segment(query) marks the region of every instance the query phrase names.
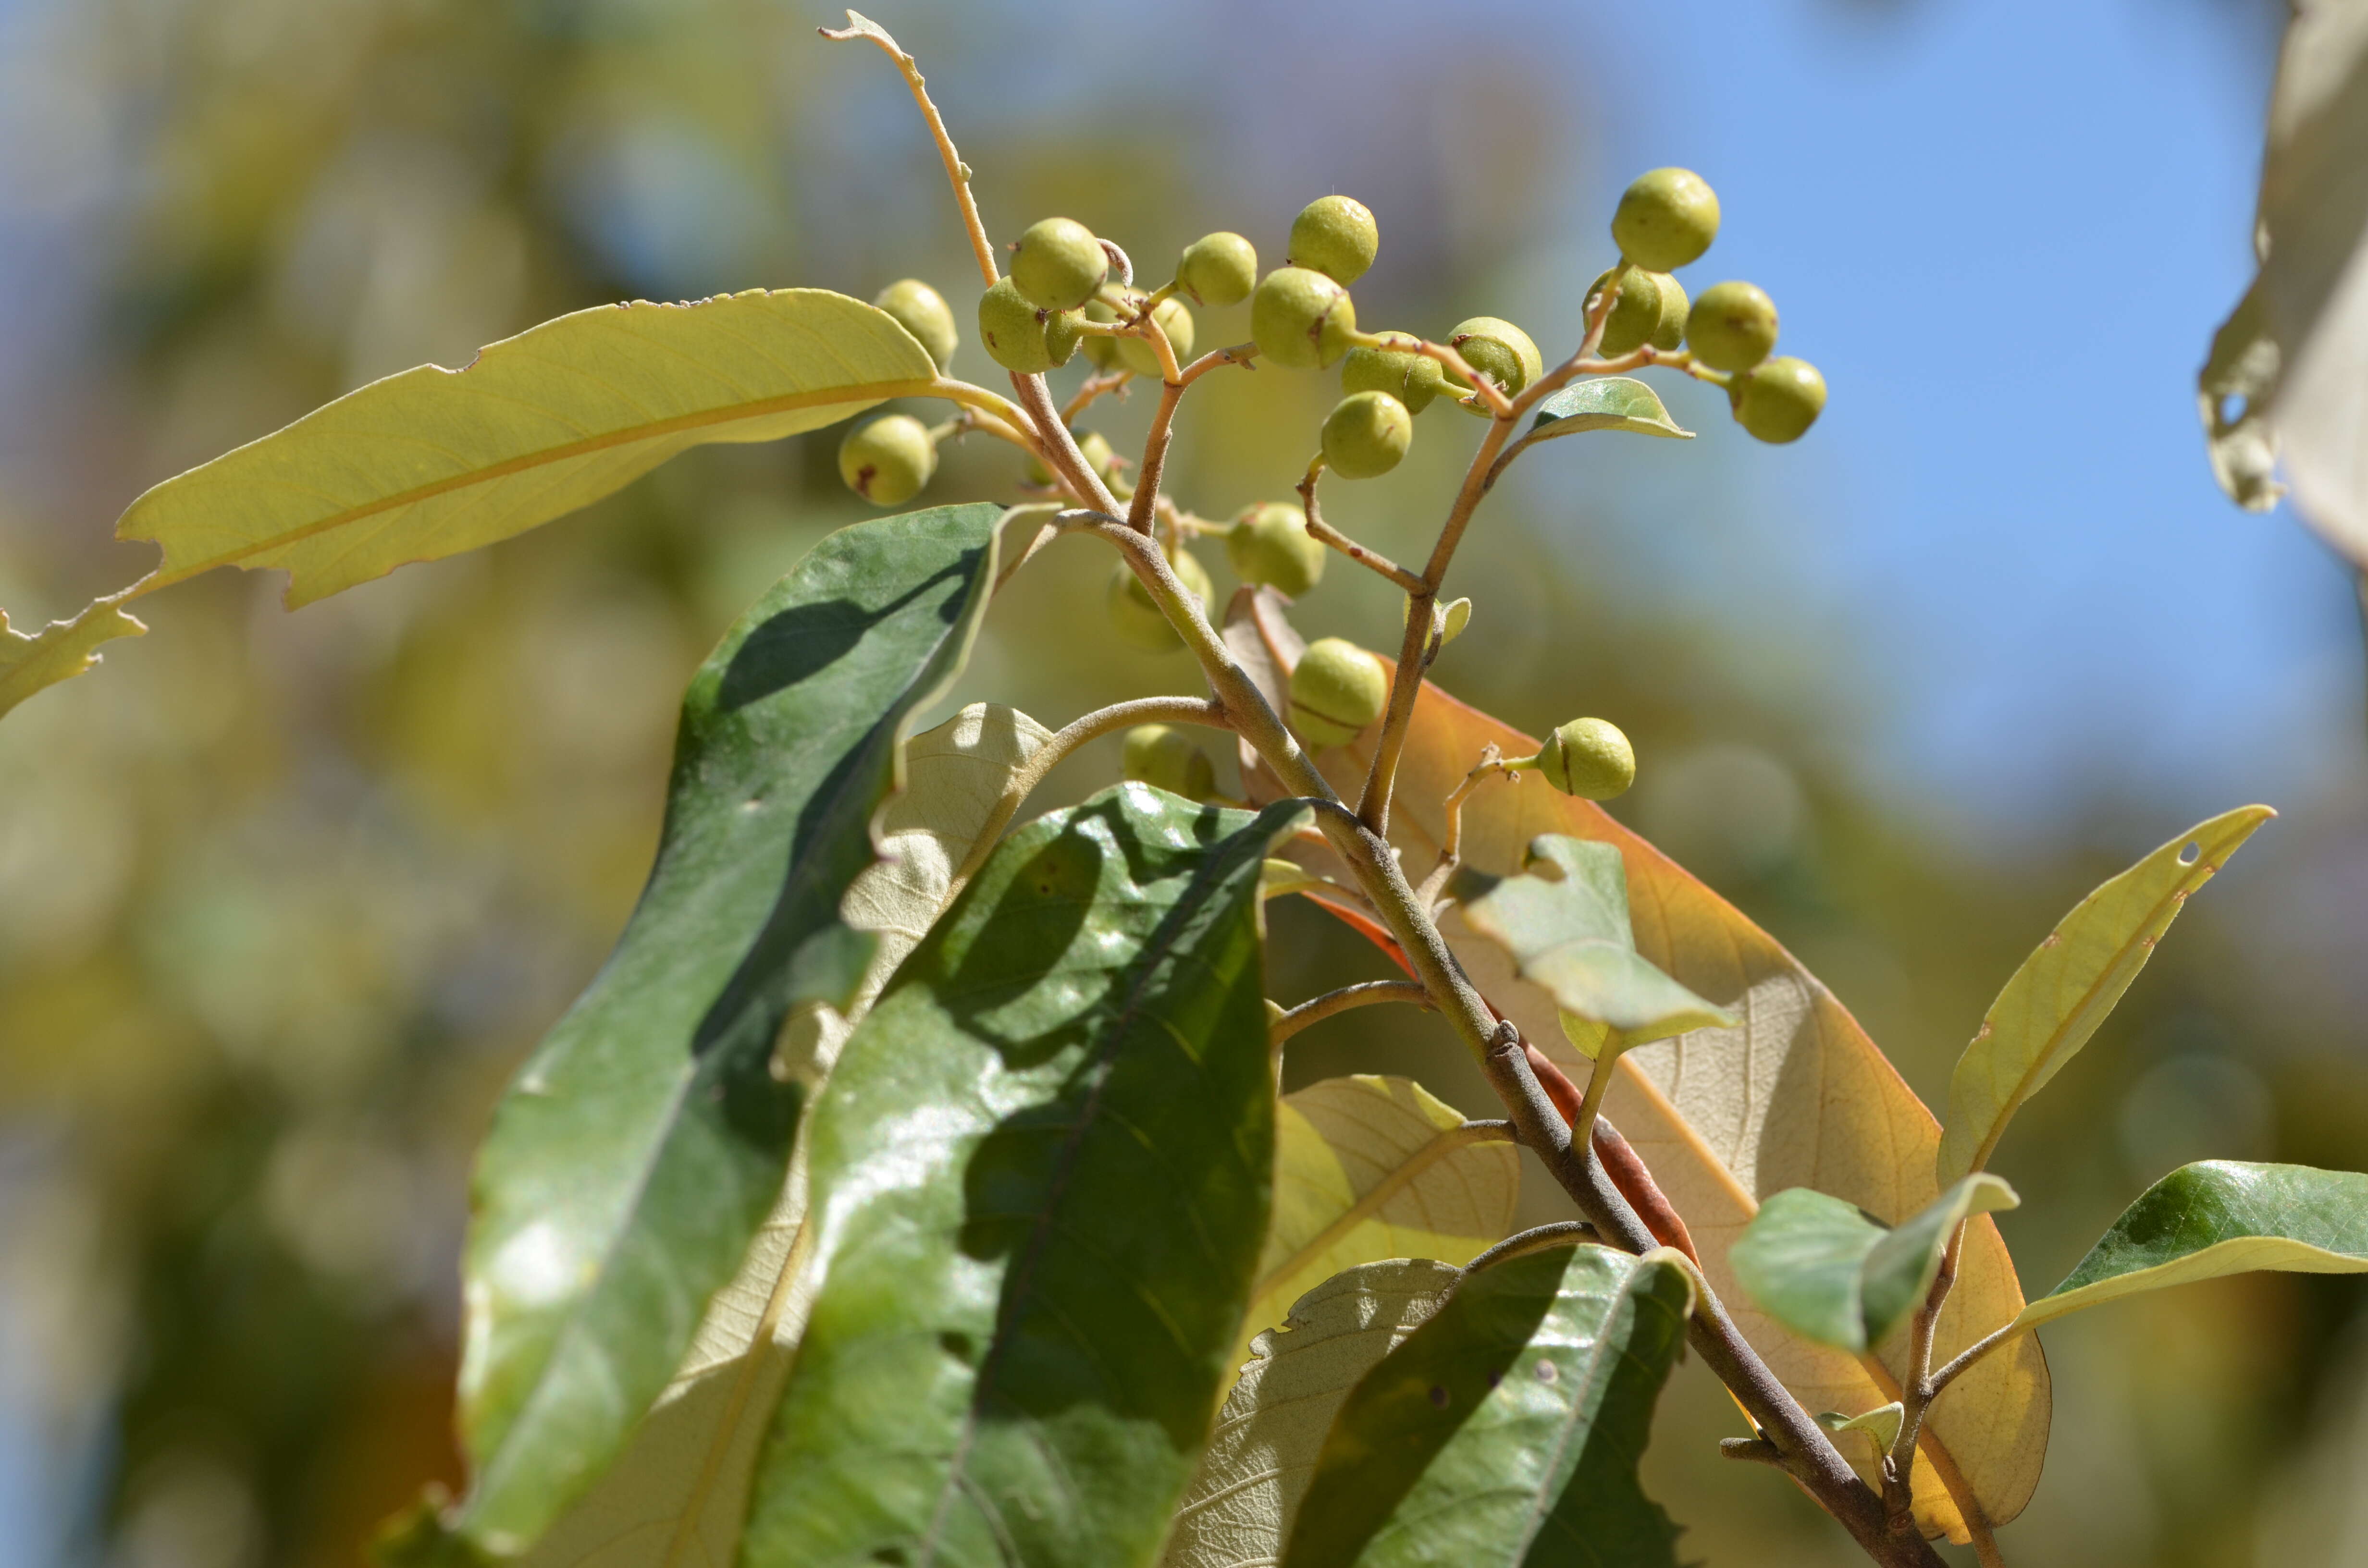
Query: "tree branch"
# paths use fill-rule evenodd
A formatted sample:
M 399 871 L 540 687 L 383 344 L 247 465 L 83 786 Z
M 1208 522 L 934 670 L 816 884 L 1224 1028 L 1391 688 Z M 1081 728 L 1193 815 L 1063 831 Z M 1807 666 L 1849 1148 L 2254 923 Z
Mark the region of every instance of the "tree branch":
M 1364 1006 L 1392 1002 L 1407 1003 L 1429 1010 L 1431 1006 L 1428 992 L 1416 982 L 1385 980 L 1356 983 L 1324 994 L 1287 1010 L 1270 1025 L 1270 1041 L 1278 1046 L 1310 1026 L 1342 1012 Z

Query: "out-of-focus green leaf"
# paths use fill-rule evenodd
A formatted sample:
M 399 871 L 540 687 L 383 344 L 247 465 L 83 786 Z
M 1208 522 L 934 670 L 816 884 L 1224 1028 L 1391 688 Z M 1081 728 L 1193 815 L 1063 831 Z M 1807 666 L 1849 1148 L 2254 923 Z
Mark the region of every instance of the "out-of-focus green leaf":
M 2284 1165 L 2211 1161 L 2186 1165 L 2159 1180 L 2127 1209 L 2089 1253 L 2052 1292 L 2031 1302 L 2015 1322 L 2031 1327 L 2090 1305 L 2145 1291 L 2239 1272 L 2274 1270 L 2312 1273 L 2368 1272 L 2368 1175 Z
M 2273 811 L 2258 805 L 2237 809 L 2196 825 L 2092 892 L 2063 919 L 2007 983 L 1952 1073 L 1948 1121 L 1935 1158 L 1937 1182 L 1944 1187 L 1986 1165 L 2014 1112 L 2084 1046 L 2134 981 L 2189 897 L 2204 884 Z
M 1461 1269 L 1430 1259 L 1401 1258 L 1357 1265 L 1332 1276 L 1296 1300 L 1282 1325 L 1256 1335 L 1251 1358 L 1228 1394 L 1161 1560 L 1164 1568 L 1269 1568 L 1278 1561 L 1336 1413 L 1358 1381 L 1432 1313 L 1463 1277 Z
M 291 608 L 409 564 L 461 553 L 510 537 L 589 504 L 697 444 L 771 440 L 833 423 L 886 399 L 926 392 L 938 377 L 928 353 L 886 312 L 825 290 L 749 290 L 685 305 L 636 301 L 574 312 L 487 347 L 461 371 L 425 365 L 368 385 L 268 436 L 148 490 L 120 519 L 117 537 L 162 545 L 161 581 L 175 582 L 221 565 L 289 570 Z
M 1470 1276 L 1437 1312 L 1359 1383 L 1337 1414 L 1282 1558 L 1287 1568 L 1374 1568 L 1451 1563 L 1472 1568 L 1583 1562 L 1674 1567 L 1675 1526 L 1642 1492 L 1636 1474 L 1658 1393 L 1681 1347 L 1693 1290 L 1686 1266 L 1660 1251 L 1639 1258 L 1591 1244 L 1518 1256 Z
M 128 589 L 94 602 L 67 620 L 51 622 L 40 631 L 28 634 L 11 631 L 6 611 L 0 611 L 0 717 L 39 691 L 83 673 L 100 662 L 97 645 L 117 638 L 144 634 L 145 625 L 120 608 L 132 590 Z
M 1616 430 L 1667 438 L 1693 438 L 1693 433 L 1678 427 L 1649 384 L 1633 378 L 1611 376 L 1577 382 L 1549 396 L 1539 403 L 1530 431 L 1522 437 L 1520 446 L 1591 430 Z
M 1960 1222 L 1974 1214 L 2013 1209 L 2020 1201 L 2007 1183 L 1993 1175 L 1980 1174 L 1963 1178 L 1922 1210 L 1888 1231 L 1841 1199 L 1805 1188 L 1786 1189 L 1769 1198 L 1730 1252 L 1731 1263 L 1743 1288 L 1764 1311 L 1798 1333 L 1842 1349 L 1861 1353 L 1883 1343 L 1913 1312 L 1931 1287 L 1949 1240 Z
M 1304 810 L 1289 802 L 1253 817 L 1126 784 L 1028 824 L 1005 840 L 909 959 L 846 1047 L 814 1117 L 810 1152 L 819 1287 L 794 1369 L 761 1456 L 740 1561 L 750 1565 L 886 1561 L 1115 1566 L 1149 1561 L 1206 1439 L 1267 1229 L 1273 1169 L 1273 1083 L 1263 989 L 1258 885 L 1269 846 Z
M 1613 1028 L 1622 1049 L 1696 1028 L 1733 1027 L 1736 1018 L 1668 977 L 1636 951 L 1630 926 L 1625 874 L 1619 849 L 1611 845 L 1547 833 L 1532 840 L 1522 875 L 1507 879 L 1465 906 L 1463 916 L 1469 927 L 1502 946 L 1512 956 L 1521 977 L 1549 992 L 1562 1012 Z
M 650 882 L 615 951 L 591 985 L 529 1059 L 497 1112 L 473 1181 L 474 1221 L 465 1260 L 466 1338 L 461 1376 L 461 1430 L 475 1473 L 455 1527 L 478 1548 L 499 1556 L 522 1552 L 606 1467 L 680 1363 L 712 1295 L 732 1278 L 777 1196 L 806 1085 L 770 1072 L 777 1034 L 797 1004 L 849 1002 L 840 899 L 875 857 L 871 821 L 893 787 L 905 720 L 959 671 L 986 601 L 998 508 L 967 505 L 868 522 L 831 534 L 737 624 L 695 676 L 685 700 L 666 824 Z
M 1519 1152 L 1494 1129 L 1468 1130 L 1462 1115 L 1406 1078 L 1356 1075 L 1325 1080 L 1284 1097 L 1277 1119 L 1277 1159 L 1273 1216 L 1234 1365 L 1247 1352 L 1249 1336 L 1281 1323 L 1286 1307 L 1326 1278 L 1352 1266 L 1389 1258 L 1431 1258 L 1461 1266 L 1506 1234 L 1519 1196 Z
M 733 1280 L 715 1296 L 683 1362 L 618 1460 L 575 1507 L 554 1523 L 525 1559 L 526 1568 L 722 1568 L 734 1558 L 757 1450 L 804 1322 L 811 1288 L 797 1276 L 808 1187 L 800 1160 Z M 905 782 L 879 816 L 876 835 L 882 858 L 856 877 L 840 903 L 842 920 L 876 937 L 872 970 L 859 983 L 848 1012 L 819 1006 L 791 1017 L 775 1057 L 775 1068 L 809 1085 L 822 1081 L 853 1022 L 949 902 L 951 874 L 989 825 L 1005 784 L 1051 733 L 1029 716 L 1008 707 L 976 703 L 905 746 Z

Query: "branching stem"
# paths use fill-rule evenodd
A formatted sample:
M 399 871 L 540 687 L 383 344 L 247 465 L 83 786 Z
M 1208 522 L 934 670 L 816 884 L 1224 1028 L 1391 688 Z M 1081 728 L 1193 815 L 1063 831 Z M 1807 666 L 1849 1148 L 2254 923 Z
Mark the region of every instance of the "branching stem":
M 1385 556 L 1352 540 L 1323 518 L 1316 498 L 1316 484 L 1324 465 L 1320 458 L 1312 463 L 1296 489 L 1303 501 L 1306 530 L 1313 538 L 1375 572 L 1410 594 L 1421 591 L 1422 580 Z
M 938 109 L 927 93 L 925 80 L 914 57 L 901 48 L 884 29 L 849 8 L 848 28 L 843 29 L 817 28 L 822 37 L 837 42 L 863 38 L 880 47 L 896 64 L 932 133 L 961 211 L 985 285 L 991 288 L 1000 277 L 996 259 L 970 188 L 971 168 L 960 158 Z
M 1427 991 L 1416 982 L 1383 980 L 1352 984 L 1321 994 L 1289 1009 L 1270 1026 L 1270 1039 L 1277 1046 L 1315 1023 L 1356 1007 L 1384 1003 L 1404 1003 L 1429 1010 L 1431 1004 Z
M 1464 1265 L 1463 1272 L 1468 1276 L 1504 1260 L 1554 1247 L 1599 1239 L 1594 1227 L 1584 1221 L 1555 1221 L 1531 1228 L 1493 1244 Z

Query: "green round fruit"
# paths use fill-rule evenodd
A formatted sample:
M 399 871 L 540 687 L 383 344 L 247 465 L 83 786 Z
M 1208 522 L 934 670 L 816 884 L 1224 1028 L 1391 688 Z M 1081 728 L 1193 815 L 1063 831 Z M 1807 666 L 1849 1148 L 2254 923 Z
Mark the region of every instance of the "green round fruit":
M 1609 722 L 1594 718 L 1578 718 L 1556 728 L 1539 755 L 1538 766 L 1551 785 L 1562 792 L 1592 801 L 1608 800 L 1622 793 L 1635 781 L 1635 758 L 1625 733 Z
M 1728 391 L 1736 420 L 1754 437 L 1771 444 L 1787 444 L 1804 435 L 1818 417 L 1827 401 L 1827 387 L 1821 374 L 1810 363 L 1792 357 L 1776 357 L 1736 375 Z
M 1417 352 L 1360 346 L 1350 350 L 1343 362 L 1341 387 L 1344 394 L 1372 391 L 1387 392 L 1403 403 L 1410 414 L 1419 415 L 1447 385 L 1440 362 Z
M 1303 508 L 1296 504 L 1272 502 L 1250 506 L 1236 517 L 1224 537 L 1228 561 L 1237 577 L 1248 584 L 1269 586 L 1295 599 L 1311 591 L 1321 579 L 1328 550 L 1306 530 Z
M 947 369 L 960 340 L 956 321 L 947 301 L 936 290 L 919 279 L 906 278 L 890 284 L 876 296 L 873 304 L 892 317 L 923 347 L 941 373 Z
M 1715 369 L 1739 372 L 1758 364 L 1770 354 L 1778 336 L 1778 312 L 1768 293 L 1749 282 L 1726 281 L 1713 285 L 1691 303 L 1685 337 L 1697 360 Z
M 1153 311 L 1153 319 L 1168 336 L 1172 351 L 1180 365 L 1190 358 L 1195 336 L 1194 321 L 1183 301 L 1172 297 L 1161 301 Z M 1151 343 L 1144 337 L 1128 336 L 1110 339 L 1116 344 L 1120 363 L 1135 373 L 1157 381 L 1165 381 L 1164 369 Z
M 1323 424 L 1320 442 L 1327 467 L 1342 477 L 1351 479 L 1375 478 L 1393 470 L 1406 453 L 1412 440 L 1412 416 L 1404 404 L 1387 392 L 1369 391 L 1353 393 L 1339 402 Z
M 1679 279 L 1668 273 L 1653 273 L 1658 285 L 1662 304 L 1661 315 L 1650 340 L 1655 348 L 1665 351 L 1675 351 L 1682 345 L 1691 305 L 1686 290 Z
M 978 316 L 982 344 L 999 366 L 1020 374 L 1041 373 L 1065 363 L 1075 350 L 1079 335 L 1074 315 L 1042 312 L 1024 299 L 1008 276 L 985 291 L 979 302 Z
M 1214 768 L 1207 754 L 1183 731 L 1160 723 L 1134 727 L 1125 734 L 1122 750 L 1122 777 L 1129 780 L 1141 782 L 1195 801 L 1206 801 L 1214 791 Z
M 1171 652 L 1182 648 L 1182 641 L 1127 563 L 1121 561 L 1116 566 L 1107 585 L 1106 604 L 1113 625 L 1126 641 L 1151 652 Z M 1213 587 L 1205 571 L 1190 552 L 1178 551 L 1169 557 L 1171 567 L 1188 592 L 1198 600 L 1205 615 Z
M 1319 750 L 1347 743 L 1381 717 L 1389 699 L 1390 680 L 1387 669 L 1376 655 L 1342 638 L 1326 637 L 1309 645 L 1292 671 L 1289 684 L 1290 722 L 1309 747 Z
M 894 506 L 911 499 L 927 485 L 937 466 L 937 452 L 927 427 L 910 415 L 892 413 L 854 428 L 843 438 L 838 453 L 839 472 L 849 488 L 876 506 Z
M 1532 339 L 1519 327 L 1499 318 L 1475 316 L 1457 324 L 1447 340 L 1474 370 L 1491 379 L 1508 396 L 1516 395 L 1544 373 L 1542 357 Z M 1466 409 L 1486 418 L 1493 413 L 1476 394 L 1460 402 Z
M 1647 343 L 1660 324 L 1665 304 L 1657 280 L 1661 275 L 1633 267 L 1624 274 L 1599 342 L 1599 353 L 1606 357 L 1624 355 Z M 1613 273 L 1609 268 L 1589 286 L 1584 307 L 1591 313 Z
M 1022 297 L 1038 309 L 1054 312 L 1072 310 L 1084 303 L 1104 281 L 1110 261 L 1098 238 L 1084 225 L 1069 219 L 1054 217 L 1031 224 L 1013 247 L 1009 276 Z
M 1343 286 L 1321 271 L 1287 266 L 1271 272 L 1258 285 L 1251 300 L 1252 336 L 1261 355 L 1273 364 L 1289 369 L 1322 369 L 1336 363 L 1348 350 L 1356 327 L 1353 305 Z
M 1238 303 L 1248 297 L 1257 281 L 1257 256 L 1254 246 L 1242 235 L 1229 232 L 1217 232 L 1203 236 L 1184 249 L 1176 272 L 1176 282 L 1201 305 L 1224 307 Z
M 1714 190 L 1698 175 L 1683 168 L 1663 167 L 1641 175 L 1621 196 L 1611 223 L 1611 233 L 1623 256 L 1640 267 L 1667 273 L 1698 259 L 1714 241 L 1720 223 L 1720 207 Z
M 1112 370 L 1120 367 L 1120 339 L 1116 336 L 1095 334 L 1081 335 L 1080 347 L 1089 361 L 1099 370 Z M 1087 301 L 1079 313 L 1086 321 L 1102 324 L 1113 324 L 1121 318 L 1117 310 L 1100 299 L 1097 298 Z
M 1290 233 L 1288 265 L 1325 273 L 1344 286 L 1351 284 L 1372 265 L 1378 251 L 1378 228 L 1372 214 L 1363 204 L 1345 196 L 1332 194 L 1309 204 L 1294 218 Z

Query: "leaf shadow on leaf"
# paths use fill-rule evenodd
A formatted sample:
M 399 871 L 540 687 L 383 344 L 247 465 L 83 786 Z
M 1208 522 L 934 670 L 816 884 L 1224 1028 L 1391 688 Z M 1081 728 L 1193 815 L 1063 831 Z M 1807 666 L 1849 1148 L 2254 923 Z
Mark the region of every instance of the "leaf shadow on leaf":
M 755 628 L 737 649 L 725 671 L 716 706 L 720 712 L 731 712 L 808 679 L 854 649 L 871 629 L 936 590 L 948 580 L 967 581 L 975 572 L 975 553 L 968 554 L 893 600 L 871 608 L 847 597 L 791 606 Z M 939 608 L 940 619 L 949 626 L 960 619 L 967 605 L 963 595 L 946 595 Z

